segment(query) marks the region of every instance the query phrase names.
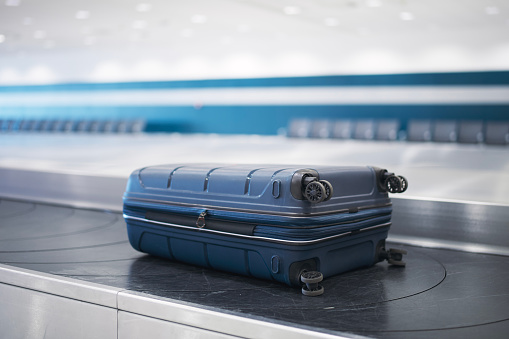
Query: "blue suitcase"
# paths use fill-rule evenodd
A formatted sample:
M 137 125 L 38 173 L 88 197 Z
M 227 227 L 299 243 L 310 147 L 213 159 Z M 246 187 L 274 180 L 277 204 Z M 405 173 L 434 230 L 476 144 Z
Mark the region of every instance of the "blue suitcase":
M 405 178 L 375 167 L 335 167 L 329 166 L 303 167 L 192 164 L 188 165 L 167 165 L 147 167 L 134 171 L 130 176 L 124 196 L 124 215 L 131 245 L 138 251 L 191 264 L 264 279 L 275 280 L 293 286 L 302 286 L 302 292 L 307 295 L 320 295 L 324 289 L 319 283 L 323 278 L 361 267 L 370 266 L 385 259 L 394 264 L 403 266 L 403 251 L 385 250 L 385 242 L 391 223 L 391 202 L 387 192 L 398 193 L 406 190 L 408 183 Z

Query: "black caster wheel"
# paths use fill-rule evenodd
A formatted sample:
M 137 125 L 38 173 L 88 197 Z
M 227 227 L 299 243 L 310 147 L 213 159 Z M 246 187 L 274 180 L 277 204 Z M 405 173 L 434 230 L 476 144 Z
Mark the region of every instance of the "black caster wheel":
M 329 181 L 323 180 L 318 181 L 324 186 L 325 190 L 326 197 L 325 198 L 323 201 L 327 201 L 330 200 L 333 194 L 333 188 Z
M 396 266 L 405 267 L 406 265 L 407 264 L 403 261 L 399 261 L 391 259 L 388 259 L 388 263 L 391 265 Z
M 308 271 L 301 274 L 301 282 L 306 284 L 302 286 L 302 294 L 308 296 L 318 296 L 324 294 L 324 287 L 318 284 L 323 280 L 323 273 L 316 271 Z
M 388 258 L 387 260 L 389 264 L 396 266 L 402 266 L 402 267 L 406 266 L 406 263 L 402 260 L 403 256 L 403 255 L 407 254 L 407 251 L 403 250 L 395 249 L 389 249 L 388 254 Z
M 315 271 L 306 271 L 301 274 L 301 282 L 305 283 L 306 284 L 316 284 L 322 281 L 323 281 L 323 275 L 321 272 Z
M 402 186 L 401 189 L 400 193 L 402 193 L 406 191 L 408 187 L 408 182 L 406 178 L 402 176 L 398 176 L 401 181 Z
M 402 185 L 402 181 L 398 176 L 394 175 L 389 175 L 386 179 L 384 184 L 388 192 L 393 193 L 400 193 L 402 189 L 403 183 Z
M 324 289 L 323 286 L 319 285 L 318 284 L 318 288 L 313 290 L 308 290 L 306 285 L 305 284 L 302 288 L 302 294 L 306 296 L 311 296 L 311 297 L 315 296 L 319 296 L 323 294 L 324 293 Z
M 326 198 L 326 190 L 324 186 L 324 185 L 317 181 L 312 181 L 305 187 L 304 194 L 305 198 L 312 203 L 319 203 L 325 200 Z

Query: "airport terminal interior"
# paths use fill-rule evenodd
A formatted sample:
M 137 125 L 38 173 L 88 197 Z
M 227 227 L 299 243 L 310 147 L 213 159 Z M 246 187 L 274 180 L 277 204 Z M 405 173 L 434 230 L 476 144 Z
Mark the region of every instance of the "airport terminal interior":
M 509 2 L 502 0 L 305 0 L 73 1 L 1 0 L 0 5 L 0 338 L 439 338 L 507 338 L 509 334 Z M 216 170 L 228 166 L 244 169 L 241 201 L 254 200 L 257 175 L 278 167 L 264 188 L 274 201 L 308 204 L 304 213 L 286 218 L 302 218 L 321 205 L 298 199 L 278 174 L 293 169 L 347 168 L 349 172 L 373 166 L 404 176 L 402 194 L 387 193 L 392 209 L 386 246 L 403 252 L 404 267 L 388 260 L 324 277 L 322 296 L 304 296 L 302 288 L 282 283 L 275 278 L 285 264 L 276 245 L 266 266 L 269 275 L 264 279 L 248 268 L 246 272 L 230 272 L 220 264 L 211 264 L 216 246 L 186 235 L 182 256 L 205 252 L 205 264 L 168 259 L 133 249 L 123 197 L 130 197 L 128 179 L 137 169 L 166 164 L 176 169 L 165 174 L 163 195 L 172 190 L 180 168 L 210 167 L 200 187 L 208 194 Z M 205 208 L 193 227 L 158 222 L 179 235 L 185 227 L 191 235 L 213 234 L 221 237 L 225 253 L 248 264 L 257 250 L 243 250 L 226 241 L 240 236 L 209 229 L 210 207 Z M 300 250 L 328 238 L 296 242 L 246 235 L 242 237 L 260 245 L 264 239 L 285 249 L 292 243 Z M 344 201 L 342 189 L 356 191 L 352 182 L 327 188 L 325 200 Z M 233 172 L 220 193 L 209 195 L 223 202 L 237 199 L 228 190 L 241 175 Z M 282 218 L 283 214 L 265 212 L 250 219 L 256 228 Z M 332 256 L 346 266 L 360 253 L 343 250 Z M 375 231 L 367 228 L 337 235 L 348 240 Z M 165 251 L 177 251 L 173 238 L 164 240 Z M 149 180 L 138 176 L 140 185 L 150 191 Z M 353 214 L 363 210 L 350 207 L 340 213 Z M 156 245 L 163 237 L 147 232 Z M 361 201 L 363 194 L 351 193 L 352 200 Z M 183 205 L 198 208 L 198 200 Z M 238 212 L 225 206 L 223 212 Z

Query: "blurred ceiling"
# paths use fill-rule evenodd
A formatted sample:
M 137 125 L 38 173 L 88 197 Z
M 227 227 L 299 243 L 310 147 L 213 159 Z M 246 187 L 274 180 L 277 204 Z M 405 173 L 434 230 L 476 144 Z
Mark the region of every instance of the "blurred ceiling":
M 329 74 L 509 69 L 509 0 L 359 0 L 195 0 L 179 1 L 157 0 L 101 0 L 0 0 L 0 61 L 0 84 L 81 81 L 109 81 L 273 76 Z

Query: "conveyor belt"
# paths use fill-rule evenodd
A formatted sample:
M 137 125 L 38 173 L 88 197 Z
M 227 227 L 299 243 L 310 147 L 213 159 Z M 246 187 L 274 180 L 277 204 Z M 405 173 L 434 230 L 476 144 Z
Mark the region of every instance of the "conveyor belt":
M 169 261 L 135 252 L 128 243 L 124 222 L 120 213 L 4 199 L 0 203 L 0 262 L 7 265 L 142 293 L 154 300 L 170 299 L 214 311 L 330 334 L 350 333 L 381 338 L 460 337 L 504 337 L 509 331 L 509 256 L 392 244 L 408 251 L 406 268 L 391 267 L 384 263 L 324 280 L 325 295 L 317 298 L 303 297 L 299 290 L 277 283 L 224 273 Z M 410 200 L 394 200 L 394 224 L 391 234 L 397 240 L 414 239 L 434 239 L 436 247 L 448 248 L 448 244 L 473 243 L 483 245 L 486 252 L 504 250 L 509 242 L 507 227 L 509 207 Z
M 0 139 L 0 278 L 0 337 L 96 338 L 121 339 L 177 337 L 227 338 L 236 337 L 281 338 L 326 338 L 328 334 L 385 338 L 472 337 L 505 338 L 509 332 L 509 241 L 508 158 L 506 148 L 471 145 L 366 142 L 250 136 L 178 135 L 101 136 L 97 135 L 25 135 L 21 133 Z M 399 199 L 393 199 L 393 225 L 389 234 L 390 246 L 408 250 L 405 269 L 389 267 L 385 262 L 325 280 L 325 296 L 314 298 L 303 297 L 298 290 L 280 284 L 204 269 L 163 260 L 134 251 L 127 242 L 125 226 L 120 213 L 127 175 L 136 168 L 175 161 L 183 162 L 307 163 L 341 165 L 376 165 L 404 175 L 410 181 L 409 190 Z M 471 203 L 459 200 L 483 201 Z

